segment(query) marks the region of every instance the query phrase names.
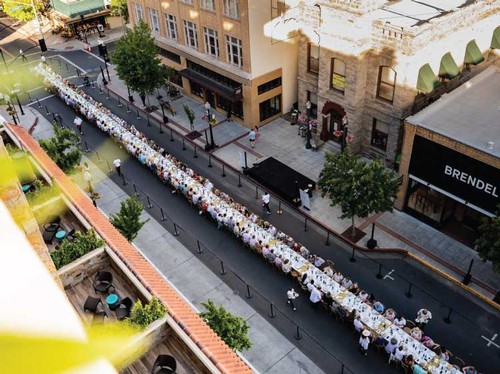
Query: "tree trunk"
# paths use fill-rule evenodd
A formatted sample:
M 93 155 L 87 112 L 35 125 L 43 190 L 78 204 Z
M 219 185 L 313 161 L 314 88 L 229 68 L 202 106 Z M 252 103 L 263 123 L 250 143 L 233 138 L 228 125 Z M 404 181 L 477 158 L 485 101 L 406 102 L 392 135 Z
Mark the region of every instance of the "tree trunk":
M 191 132 L 194 132 L 194 123 L 192 122 L 190 122 L 190 128 Z
M 146 95 L 143 93 L 142 93 L 139 95 L 140 97 L 144 107 L 146 106 Z
M 352 222 L 352 231 L 351 235 L 353 239 L 354 238 L 356 234 L 356 230 L 354 216 L 351 218 Z

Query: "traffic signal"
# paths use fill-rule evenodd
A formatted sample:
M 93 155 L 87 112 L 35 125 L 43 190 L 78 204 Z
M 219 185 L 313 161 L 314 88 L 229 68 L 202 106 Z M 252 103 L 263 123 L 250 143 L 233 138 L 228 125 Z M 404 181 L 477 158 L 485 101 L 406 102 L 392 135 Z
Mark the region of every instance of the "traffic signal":
M 41 51 L 42 52 L 47 52 L 47 48 L 45 40 L 43 38 L 38 40 Z

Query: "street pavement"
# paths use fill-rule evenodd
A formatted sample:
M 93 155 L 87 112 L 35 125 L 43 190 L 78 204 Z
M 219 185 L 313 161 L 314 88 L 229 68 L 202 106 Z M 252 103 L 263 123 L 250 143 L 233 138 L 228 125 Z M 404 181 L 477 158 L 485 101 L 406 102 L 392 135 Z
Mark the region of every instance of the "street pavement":
M 305 233 L 303 217 L 297 212 L 284 206 L 284 215 L 272 215 L 270 221 L 283 231 L 287 232 L 325 258 L 332 259 L 340 271 L 349 275 L 386 304 L 411 319 L 423 305 L 433 311 L 434 319 L 427 330 L 434 339 L 465 360 L 475 365 L 485 373 L 498 371 L 499 366 L 498 343 L 487 343 L 499 330 L 498 312 L 478 303 L 460 290 L 404 259 L 373 254 L 378 263 L 368 258 L 358 258 L 355 263 L 349 262 L 350 250 L 341 243 L 331 238 L 332 245 L 325 246 L 324 233 L 311 225 Z M 185 232 L 189 231 L 190 236 L 198 239 L 215 254 L 213 258 L 205 260 L 207 266 L 217 272 L 218 259 L 222 259 L 225 265 L 277 307 L 282 309 L 281 313 L 295 322 L 322 345 L 342 360 L 355 372 L 377 372 L 392 370 L 384 366 L 382 355 L 370 355 L 365 361 L 358 358 L 355 339 L 350 330 L 342 326 L 322 311 L 314 311 L 310 307 L 305 294 L 300 297 L 299 313 L 293 313 L 283 305 L 284 292 L 292 281 L 268 267 L 258 258 L 244 249 L 232 236 L 225 232 L 217 231 L 213 223 L 198 215 L 183 199 L 171 196 L 169 190 L 134 160 L 129 159 L 124 164 L 123 169 L 127 177 L 132 180 L 182 228 L 179 240 L 185 240 Z M 169 133 L 160 134 L 156 124 L 148 127 L 143 114 L 138 121 L 134 113 L 126 113 L 125 106 L 119 107 L 116 99 L 106 99 L 106 94 L 100 95 L 98 89 L 86 88 L 88 92 L 160 144 L 175 156 L 212 180 L 216 185 L 257 213 L 261 208 L 255 198 L 255 187 L 245 179 L 242 188 L 237 187 L 238 181 L 234 174 L 227 172 L 228 176 L 223 179 L 219 165 L 215 162 L 213 168 L 208 168 L 207 158 L 200 153 L 198 159 L 193 158 L 192 148 L 183 152 L 178 136 L 171 142 Z M 112 160 L 119 150 L 117 146 L 107 140 L 106 136 L 89 124 L 85 124 L 85 134 L 83 138 L 89 146 L 99 151 L 101 160 Z M 52 97 L 41 101 L 52 112 L 58 112 L 66 124 L 70 124 L 74 115 L 59 99 Z M 94 61 L 90 58 L 83 60 L 77 54 L 74 60 L 69 52 L 64 57 L 90 72 L 96 72 Z M 269 312 L 269 306 L 255 296 L 247 302 L 258 304 L 254 307 L 264 316 Z M 313 352 L 309 343 L 300 349 L 320 365 L 318 352 Z M 282 333 L 292 323 L 283 323 L 286 318 L 269 319 Z M 410 281 L 413 285 L 413 296 L 410 300 L 404 296 Z M 43 98 L 47 95 L 43 90 L 37 89 L 31 92 L 33 97 Z M 379 280 L 375 278 L 379 265 L 382 264 L 385 279 Z M 159 253 L 153 263 L 160 264 L 167 260 Z M 449 315 L 451 309 L 451 324 L 444 323 L 443 318 Z M 64 62 L 61 73 L 74 76 L 72 71 L 65 71 Z M 122 187 L 128 194 L 132 192 L 130 184 Z M 150 210 L 160 219 L 158 208 Z M 82 79 L 75 77 L 73 81 L 79 85 Z M 304 340 L 292 342 L 299 347 Z M 96 163 L 105 169 L 106 163 Z M 230 284 L 234 289 L 238 289 L 238 284 Z M 35 109 L 39 106 L 32 103 L 31 108 Z M 95 152 L 91 152 L 92 157 L 96 157 Z

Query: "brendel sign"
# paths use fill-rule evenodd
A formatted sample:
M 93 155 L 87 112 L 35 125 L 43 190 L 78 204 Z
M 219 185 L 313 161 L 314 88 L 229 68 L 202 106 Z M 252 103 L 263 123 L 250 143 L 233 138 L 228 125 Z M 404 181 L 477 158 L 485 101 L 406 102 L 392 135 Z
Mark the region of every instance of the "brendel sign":
M 470 203 L 492 213 L 496 213 L 496 207 L 500 202 L 500 170 L 426 139 L 416 135 L 414 142 L 409 173 Z

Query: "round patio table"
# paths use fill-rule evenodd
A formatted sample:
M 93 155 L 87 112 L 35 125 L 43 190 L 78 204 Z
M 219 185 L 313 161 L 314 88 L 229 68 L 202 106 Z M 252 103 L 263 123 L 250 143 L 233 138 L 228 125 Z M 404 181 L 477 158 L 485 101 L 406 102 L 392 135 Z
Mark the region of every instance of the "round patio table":
M 58 241 L 62 241 L 66 236 L 66 232 L 65 230 L 62 230 L 58 231 L 55 235 L 55 236 Z
M 109 294 L 106 298 L 106 302 L 107 304 L 111 310 L 116 310 L 119 305 L 119 297 L 118 295 L 113 293 L 114 294 Z

